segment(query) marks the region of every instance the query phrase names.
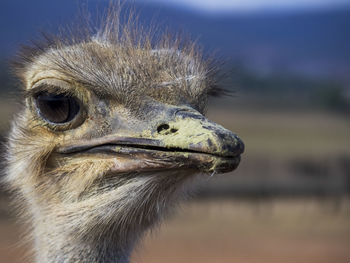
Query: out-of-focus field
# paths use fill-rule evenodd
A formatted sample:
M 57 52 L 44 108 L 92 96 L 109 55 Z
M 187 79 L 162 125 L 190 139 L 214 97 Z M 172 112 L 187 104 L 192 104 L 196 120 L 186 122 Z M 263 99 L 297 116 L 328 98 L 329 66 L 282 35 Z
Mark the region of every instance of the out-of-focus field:
M 235 132 L 245 141 L 246 150 L 239 168 L 233 173 L 204 180 L 200 185 L 201 192 L 206 198 L 189 202 L 181 206 L 179 210 L 148 236 L 132 256 L 132 263 L 182 262 L 221 263 L 231 262 L 244 263 L 303 263 L 350 262 L 350 201 L 345 193 L 349 183 L 350 138 L 350 120 L 348 116 L 321 111 L 289 110 L 270 111 L 250 110 L 246 108 L 229 107 L 225 106 L 209 109 L 208 117 Z M 9 213 L 8 197 L 4 196 L 0 201 L 0 262 L 9 263 L 30 262 L 27 255 L 28 246 L 21 246 L 18 242 L 22 240 L 23 229 L 14 223 L 15 219 Z M 20 106 L 5 101 L 0 103 L 0 130 L 4 133 L 8 128 L 8 117 Z M 239 198 L 235 197 L 238 191 L 254 193 L 260 183 L 265 195 Z M 294 189 L 302 189 L 303 195 L 313 189 L 322 195 L 296 196 Z M 282 193 L 288 192 L 287 197 L 277 197 L 270 193 L 270 189 L 278 189 Z
M 350 199 L 343 199 L 336 207 L 332 200 L 297 199 L 285 199 L 256 202 L 229 200 L 220 200 L 203 202 L 195 201 L 182 205 L 175 215 L 171 217 L 149 235 L 132 256 L 132 263 L 171 263 L 176 262 L 227 263 L 231 262 L 244 263 L 327 263 L 331 262 L 344 263 L 350 262 Z M 0 222 L 0 262 L 11 263 L 30 262 L 26 253 L 26 247 L 18 244 L 19 240 L 22 240 L 20 229 L 10 220 L 2 218 Z
M 290 110 L 275 110 L 255 111 L 244 109 L 234 109 L 214 108 L 208 112 L 208 117 L 235 132 L 245 141 L 246 147 L 245 156 L 260 155 L 279 158 L 288 157 L 322 157 L 334 155 L 350 154 L 350 119 L 348 115 L 340 115 L 327 112 L 311 110 L 307 111 Z
M 349 200 L 343 200 L 341 205 L 336 212 L 332 210 L 334 204 L 327 202 L 301 199 L 299 200 L 280 200 L 257 203 L 227 200 L 204 202 L 192 202 L 184 206 L 180 211 L 177 216 L 167 221 L 155 234 L 149 235 L 144 245 L 134 254 L 132 262 L 152 263 L 163 262 L 173 263 L 178 262 L 225 263 L 261 263 L 265 262 L 274 263 L 325 263 L 334 262 L 341 263 L 350 262 L 350 211 Z

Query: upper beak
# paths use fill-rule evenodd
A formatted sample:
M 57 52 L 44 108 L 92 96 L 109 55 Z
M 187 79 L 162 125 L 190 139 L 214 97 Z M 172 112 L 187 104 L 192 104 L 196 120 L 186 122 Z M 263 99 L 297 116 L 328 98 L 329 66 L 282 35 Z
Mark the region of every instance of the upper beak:
M 175 120 L 158 126 L 156 138 L 159 140 L 160 146 L 170 149 L 192 152 L 203 153 L 220 157 L 233 158 L 238 156 L 244 152 L 244 144 L 238 136 L 220 125 L 210 121 L 200 114 L 201 113 L 186 111 L 181 111 L 176 114 Z
M 244 150 L 244 144 L 235 134 L 219 125 L 206 119 L 203 115 L 195 111 L 178 110 L 173 116 L 161 121 L 153 128 L 143 130 L 140 134 L 131 137 L 121 136 L 114 134 L 95 139 L 82 141 L 69 145 L 59 147 L 58 152 L 63 154 L 83 152 L 109 154 L 118 154 L 128 158 L 130 166 L 134 169 L 147 170 L 179 168 L 191 168 L 207 172 L 228 172 L 234 170 L 238 165 L 240 161 L 240 156 Z

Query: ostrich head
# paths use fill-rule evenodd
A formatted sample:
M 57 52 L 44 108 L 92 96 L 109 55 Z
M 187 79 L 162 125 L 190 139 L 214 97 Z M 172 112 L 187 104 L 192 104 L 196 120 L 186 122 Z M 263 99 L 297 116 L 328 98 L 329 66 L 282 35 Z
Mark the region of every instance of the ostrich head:
M 219 92 L 212 80 L 210 67 L 191 44 L 180 47 L 177 41 L 163 39 L 154 44 L 147 36 L 135 34 L 125 27 L 117 32 L 115 23 L 107 22 L 98 34 L 81 38 L 52 39 L 44 46 L 27 49 L 17 67 L 17 74 L 22 81 L 25 92 L 24 108 L 14 120 L 8 144 L 8 181 L 21 197 L 31 218 L 36 253 L 38 262 L 123 262 L 127 260 L 131 247 L 144 231 L 157 221 L 167 209 L 181 194 L 187 182 L 199 173 L 222 173 L 234 170 L 239 163 L 244 144 L 237 136 L 219 125 L 208 120 L 204 115 L 208 97 Z

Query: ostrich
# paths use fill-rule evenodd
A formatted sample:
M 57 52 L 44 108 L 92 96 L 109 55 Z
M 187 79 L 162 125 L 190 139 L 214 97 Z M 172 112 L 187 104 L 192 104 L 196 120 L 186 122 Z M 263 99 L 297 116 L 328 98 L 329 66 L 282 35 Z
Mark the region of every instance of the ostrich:
M 13 121 L 7 148 L 7 172 L 6 181 L 17 194 L 17 198 L 23 207 L 32 227 L 31 232 L 36 262 L 128 262 L 131 251 L 146 230 L 155 225 L 186 191 L 186 186 L 200 174 L 223 173 L 234 170 L 238 166 L 244 145 L 236 135 L 219 125 L 208 120 L 204 115 L 208 98 L 221 92 L 213 80 L 213 69 L 192 43 L 182 44 L 176 39 L 162 37 L 155 41 L 141 30 L 132 30 L 133 23 L 121 26 L 118 15 L 110 14 L 97 33 L 68 34 L 64 37 L 50 37 L 43 43 L 24 49 L 17 61 L 15 71 L 22 84 L 25 96 L 23 108 Z

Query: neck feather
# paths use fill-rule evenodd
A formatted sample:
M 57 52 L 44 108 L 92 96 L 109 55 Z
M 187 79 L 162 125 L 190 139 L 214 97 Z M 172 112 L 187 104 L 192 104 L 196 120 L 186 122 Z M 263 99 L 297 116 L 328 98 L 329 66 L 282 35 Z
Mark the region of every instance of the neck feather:
M 118 244 L 117 240 L 111 239 L 107 236 L 101 236 L 99 240 L 79 239 L 74 238 L 64 235 L 64 232 L 56 233 L 48 229 L 49 233 L 35 236 L 35 247 L 37 251 L 36 256 L 36 262 L 54 263 L 69 262 L 114 263 L 128 263 L 129 259 L 135 240 L 129 242 L 128 246 Z
M 144 232 L 158 222 L 170 207 L 173 207 L 179 196 L 184 196 L 184 183 L 189 177 L 183 174 L 175 173 L 154 174 L 134 179 L 120 187 L 96 195 L 90 196 L 76 202 L 48 202 L 44 203 L 42 199 L 31 206 L 34 227 L 33 236 L 37 258 L 37 262 L 54 263 L 62 262 L 121 263 L 127 263 L 133 248 Z

